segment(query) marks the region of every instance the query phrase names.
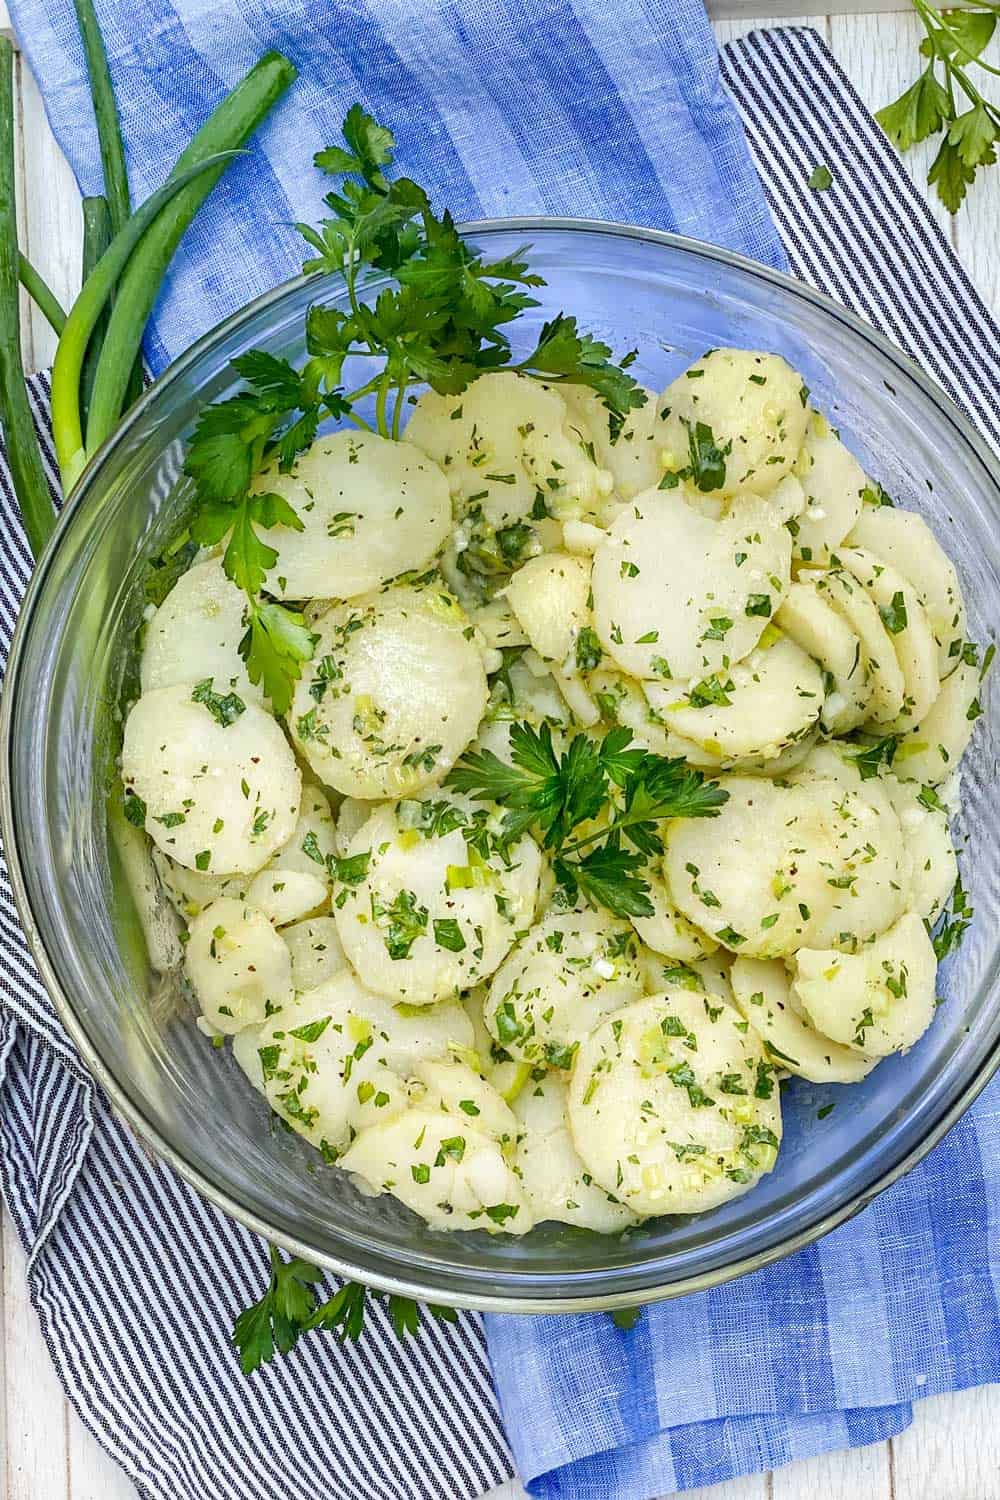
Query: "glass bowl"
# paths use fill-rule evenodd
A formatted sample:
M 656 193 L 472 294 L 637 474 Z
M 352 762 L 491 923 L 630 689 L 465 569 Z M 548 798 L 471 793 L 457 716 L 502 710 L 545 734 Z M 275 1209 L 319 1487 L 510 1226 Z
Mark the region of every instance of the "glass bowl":
M 338 287 L 313 278 L 279 287 L 210 333 L 155 384 L 89 468 L 31 582 L 13 647 L 4 702 L 4 837 L 19 909 L 43 978 L 86 1063 L 135 1132 L 213 1203 L 287 1249 L 355 1280 L 431 1301 L 499 1310 L 565 1311 L 650 1301 L 710 1286 L 775 1259 L 829 1231 L 922 1157 L 976 1095 L 998 1064 L 998 845 L 985 831 L 1000 826 L 1000 779 L 994 773 L 999 709 L 991 693 L 964 767 L 965 823 L 974 831 L 961 863 L 978 916 L 959 954 L 941 969 L 942 1004 L 928 1034 L 905 1056 L 894 1056 L 849 1092 L 791 1081 L 784 1094 L 785 1138 L 776 1169 L 748 1194 L 705 1216 L 658 1220 L 620 1239 L 544 1224 L 523 1238 L 431 1231 L 392 1198 L 367 1199 L 298 1138 L 272 1128 L 268 1110 L 231 1059 L 201 1035 L 178 989 L 155 975 L 135 934 L 128 890 L 108 839 L 104 798 L 113 776 L 121 692 L 140 615 L 142 570 L 173 535 L 190 497 L 180 471 L 185 442 L 201 406 L 235 390 L 231 358 L 255 346 L 295 359 L 303 354 L 303 316 L 310 301 L 338 299 Z M 524 346 L 543 319 L 564 308 L 621 352 L 637 348 L 636 374 L 656 390 L 707 348 L 728 344 L 778 351 L 803 373 L 814 398 L 867 468 L 899 501 L 927 515 L 962 575 L 973 637 L 984 641 L 1000 616 L 999 493 L 995 461 L 963 416 L 916 366 L 860 320 L 802 284 L 724 251 L 662 233 L 590 222 L 525 219 L 475 224 L 468 229 L 492 260 L 530 241 L 532 265 L 548 280 L 519 332 Z M 818 1118 L 835 1098 L 843 1107 Z

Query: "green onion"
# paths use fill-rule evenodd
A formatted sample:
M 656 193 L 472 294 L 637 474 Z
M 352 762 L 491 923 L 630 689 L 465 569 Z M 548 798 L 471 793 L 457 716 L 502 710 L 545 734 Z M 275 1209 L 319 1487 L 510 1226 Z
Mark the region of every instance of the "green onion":
M 107 204 L 111 227 L 115 234 L 123 228 L 131 213 L 129 189 L 120 124 L 103 41 L 92 0 L 74 0 L 79 30 L 84 50 L 96 120 Z
M 111 216 L 108 201 L 104 196 L 87 196 L 82 201 L 83 229 L 82 275 L 81 286 L 85 284 L 109 245 L 112 237 Z M 81 420 L 85 426 L 98 360 L 107 328 L 108 314 L 106 308 L 101 314 L 90 337 L 81 374 L 80 396 Z
M 222 174 L 221 164 L 178 194 L 143 241 L 121 276 L 95 381 L 87 430 L 86 454 L 91 455 L 112 432 L 121 414 L 131 364 L 138 352 L 145 326 L 165 273 L 177 245 L 199 207 Z M 276 51 L 265 55 L 214 111 L 178 159 L 170 179 L 208 158 L 243 145 L 298 74 L 290 61 Z
M 23 253 L 19 253 L 18 262 L 18 275 L 22 286 L 38 307 L 56 334 L 60 335 L 65 324 L 66 314 L 55 295 L 40 274 Z
M 54 438 L 65 496 L 69 494 L 86 464 L 79 405 L 81 373 L 90 337 L 121 273 L 136 246 L 163 208 L 197 175 L 215 170 L 236 153 L 228 152 L 206 159 L 167 183 L 142 204 L 115 237 L 95 268 L 69 313 L 53 364 L 51 406 Z M 109 344 L 106 338 L 102 358 L 108 354 Z
M 29 404 L 23 368 L 19 326 L 19 264 L 15 196 L 13 86 L 13 50 L 9 39 L 0 38 L 0 415 L 6 440 L 7 458 L 29 545 L 36 559 L 55 526 L 55 512 Z

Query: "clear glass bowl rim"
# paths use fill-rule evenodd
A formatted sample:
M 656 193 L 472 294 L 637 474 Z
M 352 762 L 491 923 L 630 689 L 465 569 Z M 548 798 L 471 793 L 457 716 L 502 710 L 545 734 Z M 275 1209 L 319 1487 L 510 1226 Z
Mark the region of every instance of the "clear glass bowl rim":
M 18 914 L 40 977 L 87 1069 L 106 1093 L 116 1113 L 152 1151 L 215 1207 L 281 1248 L 338 1275 L 385 1292 L 438 1302 L 442 1292 L 406 1275 L 376 1273 L 350 1259 L 333 1256 L 304 1240 L 275 1228 L 192 1165 L 164 1139 L 105 1064 L 58 979 L 33 912 L 19 855 L 11 785 L 15 750 L 13 732 L 18 694 L 27 690 L 20 670 L 22 650 L 47 570 L 98 487 L 102 468 L 110 453 L 147 411 L 204 353 L 247 321 L 313 279 L 319 287 L 324 278 L 297 276 L 277 285 L 207 331 L 148 388 L 114 433 L 88 463 L 29 582 L 13 634 L 0 704 L 0 822 L 9 877 Z M 980 1094 L 1000 1065 L 1000 1036 L 956 1097 L 929 1124 L 922 1138 L 901 1158 L 853 1198 L 772 1246 L 704 1273 L 656 1286 L 560 1298 L 454 1291 L 452 1305 L 484 1311 L 532 1313 L 571 1313 L 649 1304 L 710 1289 L 775 1262 L 811 1244 L 851 1218 L 912 1169 L 932 1150 Z M 522 216 L 469 221 L 458 226 L 462 233 L 576 231 L 642 240 L 736 268 L 814 305 L 895 363 L 947 417 L 986 469 L 1000 478 L 995 455 L 955 403 L 910 357 L 858 315 L 798 279 L 728 249 L 688 237 L 636 225 L 572 217 Z

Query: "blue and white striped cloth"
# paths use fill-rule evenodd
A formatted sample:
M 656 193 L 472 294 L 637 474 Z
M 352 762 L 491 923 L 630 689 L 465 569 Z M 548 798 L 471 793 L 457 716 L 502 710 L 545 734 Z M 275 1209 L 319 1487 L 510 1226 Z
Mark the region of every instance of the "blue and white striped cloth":
M 152 1500 L 465 1500 L 512 1472 L 505 1435 L 532 1494 L 556 1500 L 645 1500 L 828 1449 L 880 1440 L 907 1425 L 914 1398 L 999 1378 L 1000 1088 L 989 1089 L 927 1162 L 826 1241 L 752 1278 L 647 1312 L 630 1335 L 603 1318 L 492 1318 L 437 1325 L 401 1348 L 376 1309 L 370 1336 L 347 1349 L 318 1337 L 249 1382 L 239 1377 L 226 1339 L 233 1312 L 258 1291 L 265 1275 L 264 1248 L 140 1150 L 81 1069 L 31 968 L 4 880 L 0 886 L 0 1177 L 29 1261 L 30 1290 L 58 1371 L 83 1420 Z M 1000 332 L 981 305 L 895 158 L 813 32 L 758 34 L 725 50 L 722 73 L 740 109 L 780 243 L 714 77 L 714 54 L 697 3 L 615 6 L 538 0 L 384 5 L 398 52 L 374 22 L 372 1 L 343 7 L 345 34 L 320 45 L 304 7 L 295 7 L 310 77 L 329 80 L 329 97 L 309 96 L 335 122 L 349 98 L 393 99 L 392 123 L 424 127 L 434 182 L 464 213 L 554 209 L 677 226 L 781 262 L 857 309 L 915 354 L 1000 445 Z M 209 102 L 265 45 L 288 45 L 290 2 L 209 4 L 207 0 L 107 2 L 103 10 L 127 128 L 145 145 L 130 152 L 137 197 L 160 180 L 178 118 L 173 82 Z M 296 252 L 274 205 L 289 161 L 301 161 L 329 129 L 275 119 L 240 188 L 218 205 L 211 232 L 187 246 L 150 352 L 155 366 L 265 282 L 293 270 Z M 64 143 L 89 190 L 97 186 L 68 0 L 14 0 L 14 14 Z M 6 473 L 0 467 L 0 649 L 4 651 L 29 564 Z M 830 165 L 836 185 L 819 195 L 805 185 L 817 162 Z M 545 93 L 534 74 L 551 56 L 567 71 Z M 45 426 L 45 377 L 35 383 L 36 417 Z M 494 62 L 490 80 L 474 71 L 478 55 Z M 288 218 L 315 211 L 305 196 Z

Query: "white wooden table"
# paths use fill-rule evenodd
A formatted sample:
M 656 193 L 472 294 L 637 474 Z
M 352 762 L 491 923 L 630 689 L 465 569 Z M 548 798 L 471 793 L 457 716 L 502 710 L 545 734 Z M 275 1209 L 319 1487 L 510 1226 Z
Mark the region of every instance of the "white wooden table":
M 912 1427 L 898 1438 L 878 1446 L 792 1464 L 775 1472 L 688 1494 L 690 1500 L 912 1500 L 1000 1500 L 1000 1386 L 921 1403 Z M 9 1221 L 5 1219 L 0 1247 L 0 1392 L 0 1500 L 135 1500 L 135 1492 L 86 1432 L 61 1393 L 25 1291 L 23 1258 Z M 870 13 L 798 16 L 781 0 L 770 0 L 782 16 L 754 14 L 766 0 L 716 0 L 714 25 L 723 43 L 758 25 L 801 22 L 817 26 L 867 103 L 874 107 L 894 97 L 913 76 L 920 27 L 912 13 L 889 9 L 901 0 L 841 0 L 841 10 Z M 50 135 L 33 78 L 18 58 L 16 86 L 19 113 L 20 216 L 24 248 L 64 303 L 72 298 L 79 273 L 80 233 L 75 182 Z M 1000 223 L 1000 169 L 993 170 L 953 221 L 938 204 L 935 210 L 979 290 L 1000 311 L 1000 259 L 996 248 Z M 33 368 L 50 361 L 54 344 L 48 327 L 25 306 L 23 322 L 24 356 Z M 929 153 L 922 151 L 906 159 L 915 179 L 923 185 Z M 525 1492 L 514 1482 L 495 1492 L 491 1500 L 521 1500 Z M 7 29 L 6 10 L 0 0 L 0 29 Z

